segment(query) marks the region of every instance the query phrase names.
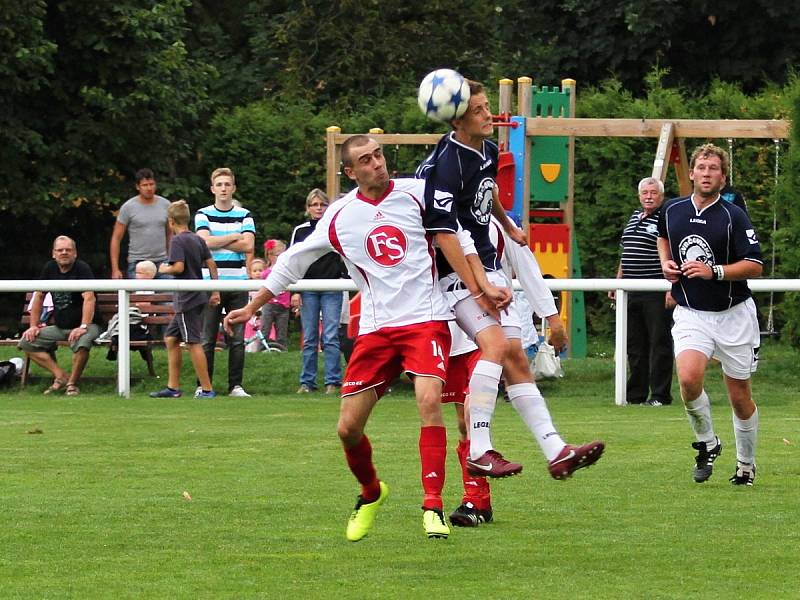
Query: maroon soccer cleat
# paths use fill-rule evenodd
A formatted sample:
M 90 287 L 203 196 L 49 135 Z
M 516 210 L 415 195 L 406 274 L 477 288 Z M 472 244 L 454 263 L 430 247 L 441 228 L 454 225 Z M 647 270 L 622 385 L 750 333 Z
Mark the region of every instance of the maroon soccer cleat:
M 584 445 L 578 446 L 568 444 L 564 447 L 557 457 L 549 463 L 548 468 L 551 475 L 554 479 L 561 480 L 571 477 L 573 473 L 579 469 L 593 465 L 601 456 L 604 450 L 604 442 L 600 441 L 594 441 Z
M 477 459 L 466 458 L 467 473 L 474 477 L 483 477 L 500 478 L 512 476 L 520 473 L 523 468 L 521 464 L 509 462 L 498 452 L 494 450 L 489 450 Z

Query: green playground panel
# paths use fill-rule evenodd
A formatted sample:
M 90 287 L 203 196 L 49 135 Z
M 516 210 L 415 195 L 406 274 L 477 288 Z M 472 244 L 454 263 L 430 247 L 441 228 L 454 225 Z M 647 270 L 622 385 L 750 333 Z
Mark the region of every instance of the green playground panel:
M 584 291 L 574 291 L 570 292 L 571 302 L 570 343 L 572 350 L 571 358 L 585 358 L 588 352 L 586 322 L 586 316 L 584 296 Z M 582 278 L 581 267 L 581 260 L 577 241 L 573 235 L 572 248 L 573 257 L 571 278 Z
M 565 202 L 568 198 L 568 137 L 534 136 L 531 139 L 531 175 L 530 180 L 531 198 L 532 202 L 555 203 Z M 534 117 L 569 117 L 569 87 L 562 91 L 559 87 L 533 86 L 531 113 Z M 545 179 L 540 168 L 541 164 L 550 165 L 560 165 L 560 171 L 557 178 L 550 182 Z

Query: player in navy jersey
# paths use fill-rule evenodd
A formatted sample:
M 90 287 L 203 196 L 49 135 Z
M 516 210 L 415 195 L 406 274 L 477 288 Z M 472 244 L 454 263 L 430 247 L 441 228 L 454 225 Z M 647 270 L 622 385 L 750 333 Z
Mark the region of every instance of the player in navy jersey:
M 369 533 L 379 508 L 388 496 L 388 486 L 378 478 L 373 462 L 371 445 L 365 431 L 370 412 L 395 377 L 404 372 L 412 376 L 421 423 L 419 442 L 423 494 L 423 527 L 428 537 L 444 538 L 450 534 L 442 512 L 442 496 L 446 458 L 446 432 L 442 418 L 440 400 L 451 341 L 447 322 L 453 318 L 447 301 L 439 287 L 434 263 L 431 236 L 423 229 L 423 200 L 425 182 L 415 179 L 390 179 L 381 147 L 373 138 L 364 135 L 350 137 L 342 147 L 343 172 L 358 183 L 358 187 L 329 206 L 310 236 L 281 255 L 256 297 L 245 308 L 233 311 L 225 318 L 225 326 L 247 321 L 258 308 L 304 274 L 311 263 L 332 250 L 341 255 L 362 296 L 359 332 L 343 383 L 338 431 L 350 470 L 361 485 L 361 492 L 347 527 L 346 538 L 357 542 Z M 468 235 L 462 233 L 459 238 L 468 255 L 476 252 Z
M 486 305 L 487 300 L 502 309 L 510 302 L 510 282 L 502 271 L 497 251 L 490 238 L 489 227 L 492 215 L 515 244 L 526 245 L 526 236 L 509 218 L 499 203 L 496 183 L 498 148 L 490 139 L 494 132 L 493 119 L 488 99 L 481 84 L 470 81 L 470 99 L 464 115 L 451 121 L 453 131 L 441 139 L 433 152 L 418 168 L 417 176 L 425 179 L 425 224 L 428 231 L 435 234 L 438 246 L 437 259 L 443 291 L 447 293 L 459 326 L 479 347 L 482 357 L 475 365 L 469 384 L 469 455 L 466 461 L 469 473 L 474 476 L 505 477 L 521 473 L 522 465 L 505 459 L 492 445 L 491 424 L 495 408 L 500 378 L 504 374 L 511 402 L 537 440 L 549 464 L 550 474 L 557 479 L 567 478 L 576 470 L 594 463 L 602 454 L 603 442 L 594 442 L 581 446 L 566 444 L 554 428 L 545 402 L 532 380 L 527 359 L 521 345 L 519 324 L 507 322 L 509 315 L 504 312 L 499 314 Z M 460 227 L 470 232 L 478 255 L 464 258 L 455 237 Z M 469 264 L 474 282 L 462 280 L 461 274 L 464 260 Z
M 672 200 L 663 208 L 659 223 L 659 253 L 665 278 L 672 283 L 672 294 L 678 305 L 674 314 L 673 340 L 681 394 L 691 426 L 697 439 L 692 445 L 698 452 L 693 474 L 695 482 L 702 483 L 712 475 L 714 461 L 722 453 L 722 445 L 714 430 L 708 396 L 704 389 L 705 371 L 710 358 L 718 359 L 721 363 L 729 400 L 732 407 L 737 459 L 736 470 L 730 481 L 733 485 L 753 485 L 756 470 L 755 455 L 758 425 L 758 410 L 753 400 L 750 379 L 757 366 L 760 337 L 756 311 L 746 279 L 761 276 L 763 266 L 761 250 L 755 230 L 745 212 L 735 205 L 722 201 L 720 192 L 725 184 L 729 164 L 727 153 L 717 146 L 706 144 L 694 150 L 690 162 L 690 175 L 694 190 L 690 196 Z

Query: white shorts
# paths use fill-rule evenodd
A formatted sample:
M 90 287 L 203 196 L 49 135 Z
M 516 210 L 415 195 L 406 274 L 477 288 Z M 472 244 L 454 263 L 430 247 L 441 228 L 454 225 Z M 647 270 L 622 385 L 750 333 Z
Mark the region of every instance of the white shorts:
M 455 315 L 457 324 L 470 339 L 474 340 L 478 333 L 489 326 L 499 324 L 496 320 L 483 311 L 454 272 L 440 280 L 440 288 L 444 292 Z M 507 338 L 521 339 L 521 321 L 516 306 L 514 302 L 500 313 L 500 323 Z M 488 281 L 494 286 L 511 288 L 511 284 L 502 271 L 490 271 L 486 273 Z
M 720 361 L 724 374 L 734 379 L 746 380 L 756 371 L 758 362 L 758 352 L 760 345 L 760 332 L 754 301 L 750 298 L 745 301 L 725 311 L 717 312 L 696 310 L 681 306 L 676 307 L 673 315 L 674 323 L 672 330 L 675 357 L 685 350 L 695 350 L 701 352 L 709 359 L 714 358 Z

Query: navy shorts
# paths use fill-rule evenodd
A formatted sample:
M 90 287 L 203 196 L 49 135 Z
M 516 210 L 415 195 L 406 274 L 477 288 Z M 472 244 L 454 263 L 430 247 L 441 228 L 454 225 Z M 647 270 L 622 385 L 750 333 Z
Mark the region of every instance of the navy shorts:
M 189 344 L 203 343 L 203 312 L 205 308 L 205 304 L 201 304 L 185 311 L 175 314 L 165 331 L 164 337 L 176 337 Z

